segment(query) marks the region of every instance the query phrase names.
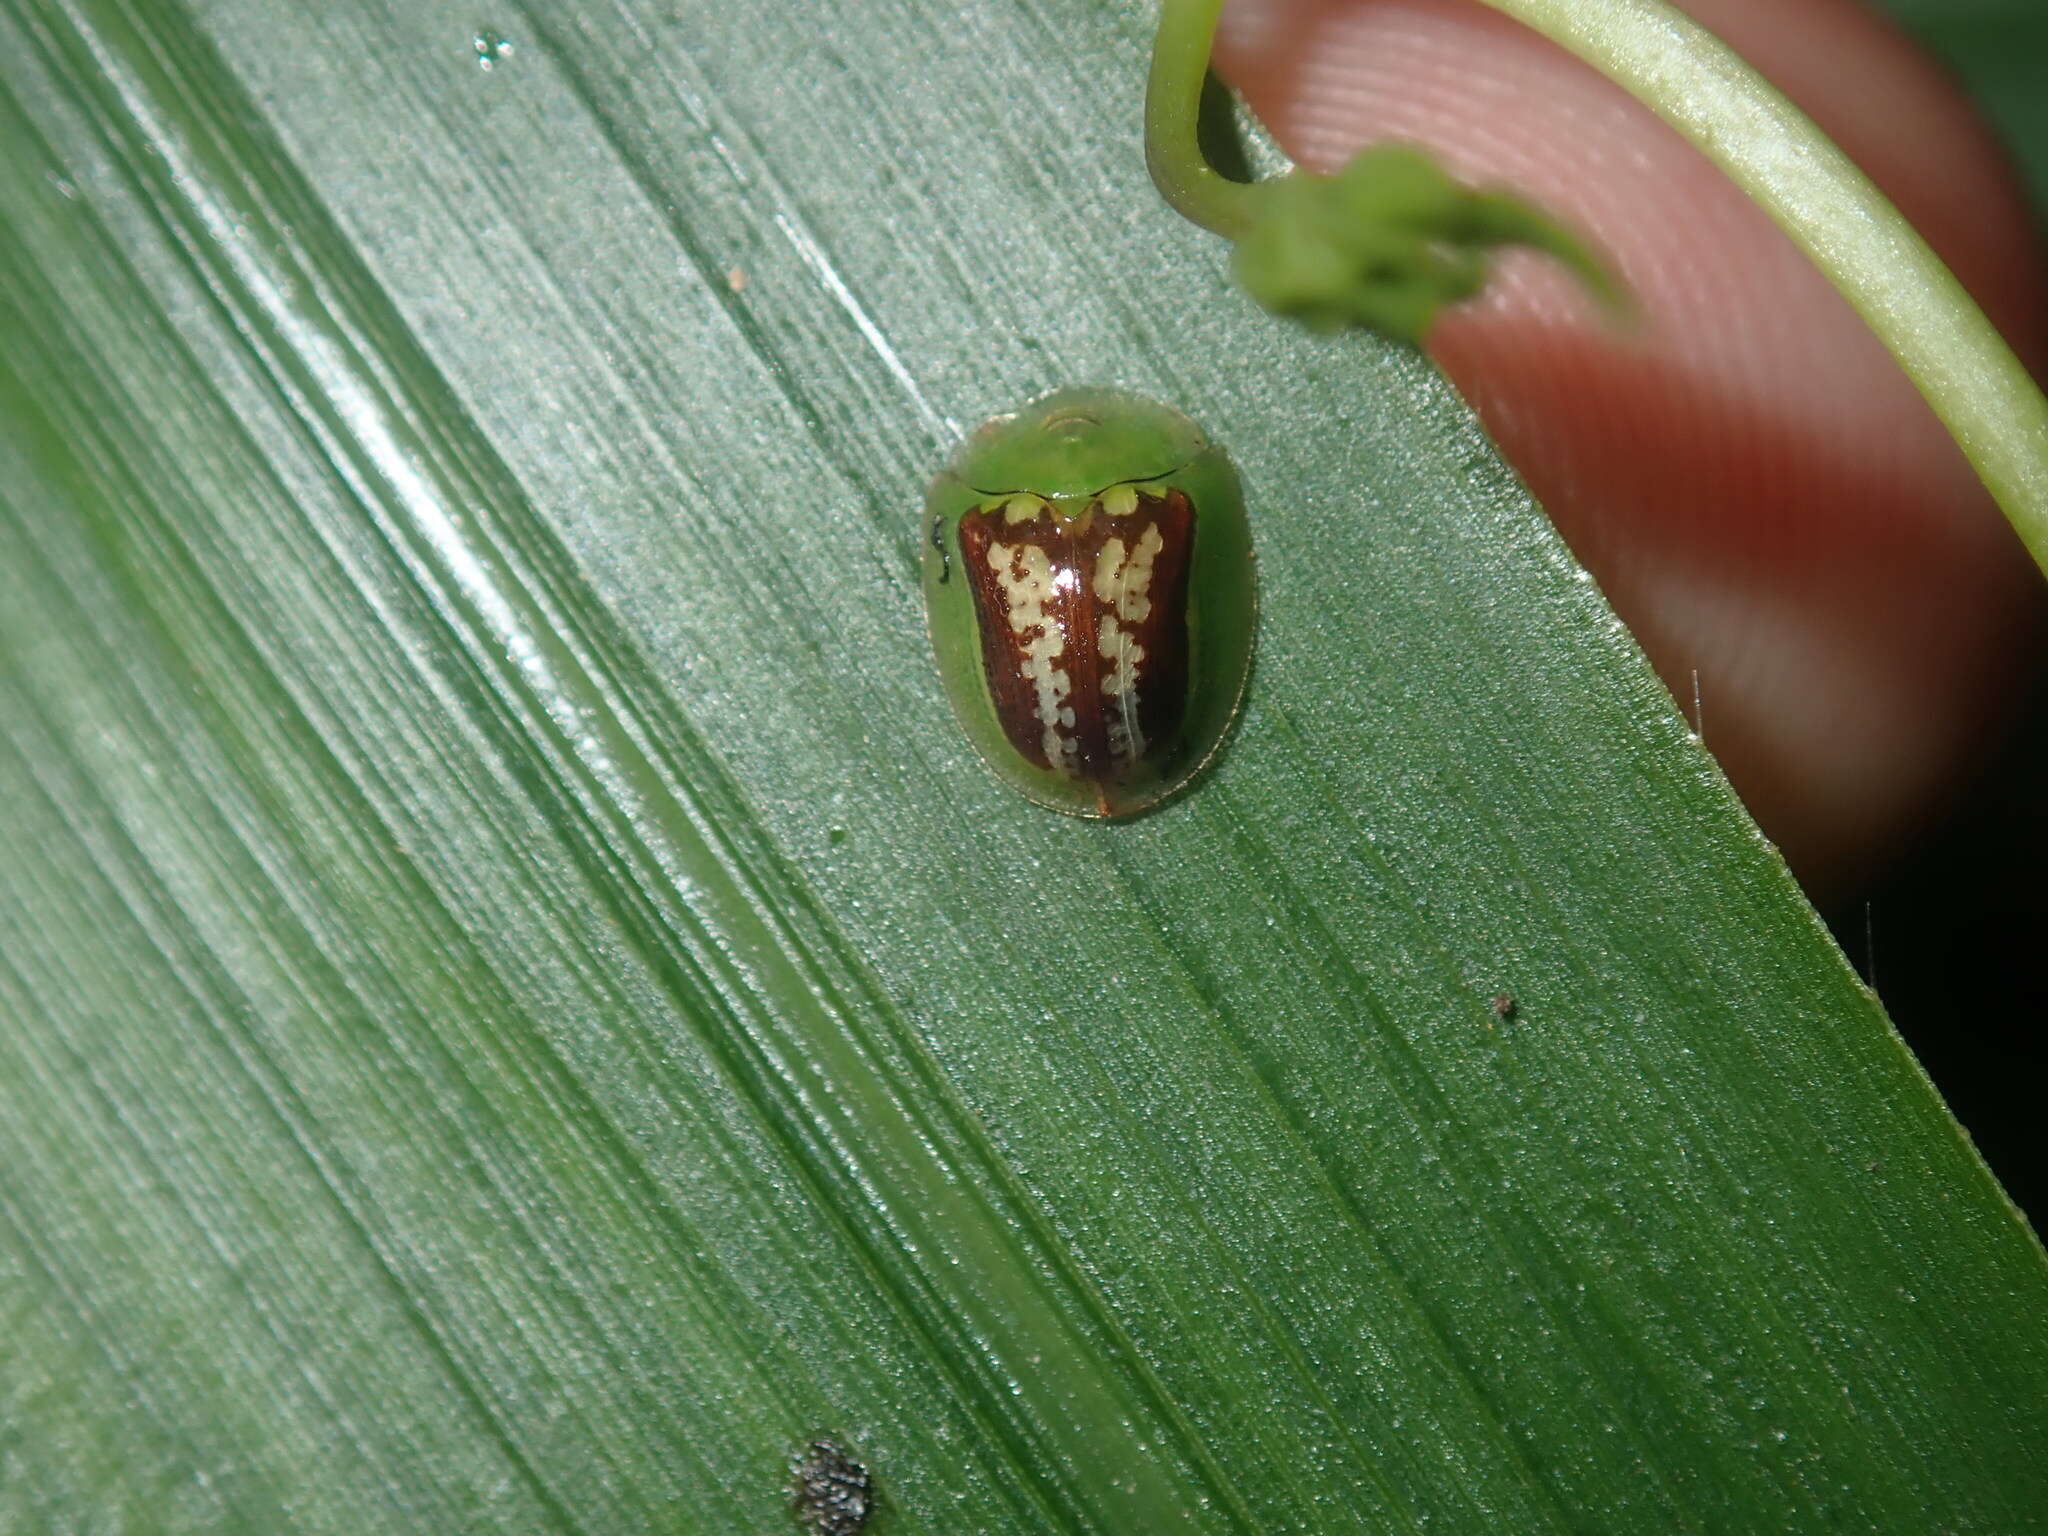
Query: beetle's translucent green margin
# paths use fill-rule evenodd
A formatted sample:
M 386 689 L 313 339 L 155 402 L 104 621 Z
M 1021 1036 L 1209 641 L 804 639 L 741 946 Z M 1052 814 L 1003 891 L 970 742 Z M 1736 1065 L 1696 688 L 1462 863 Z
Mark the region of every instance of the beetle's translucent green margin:
M 1865 175 L 1798 109 L 1711 33 L 1661 0 L 1483 0 L 1554 41 L 1616 82 L 1685 136 L 1763 207 L 1861 314 L 1942 419 L 2042 569 L 2048 572 L 2048 399 L 1938 257 Z M 1235 239 L 1248 215 L 1247 188 L 1228 182 L 1201 160 L 1193 125 L 1223 0 L 1163 0 L 1146 112 L 1148 163 L 1164 197 L 1182 214 Z
M 1191 783 L 1208 767 L 1227 738 L 1248 684 L 1256 627 L 1257 581 L 1241 482 L 1227 454 L 1182 413 L 1120 389 L 1081 387 L 1059 390 L 985 423 L 970 436 L 928 490 L 921 521 L 921 580 L 932 644 L 949 702 L 969 742 L 998 778 L 1038 805 L 1076 816 L 1123 818 L 1153 809 Z M 1188 596 L 1188 695 L 1180 728 L 1103 800 L 1101 786 L 1034 765 L 1016 751 L 1001 726 L 988 684 L 972 591 L 963 574 L 959 529 L 962 516 L 996 498 L 1024 494 L 1079 505 L 1125 483 L 1155 494 L 1171 489 L 1186 493 L 1196 513 Z M 1078 413 L 1096 424 L 1084 440 L 1045 432 L 1045 426 Z

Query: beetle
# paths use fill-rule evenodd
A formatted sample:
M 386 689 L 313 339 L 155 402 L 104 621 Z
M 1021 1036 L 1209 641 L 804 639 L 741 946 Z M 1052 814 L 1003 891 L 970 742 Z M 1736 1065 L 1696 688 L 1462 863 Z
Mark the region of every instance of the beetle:
M 1256 617 L 1256 582 L 1248 521 L 1238 476 L 1227 455 L 1181 412 L 1120 390 L 1084 386 L 1057 391 L 975 430 L 929 487 L 920 532 L 923 589 L 930 632 L 945 690 L 968 739 L 997 776 L 1037 803 L 1079 817 L 1123 817 L 1145 810 L 1179 789 L 1212 758 L 1237 712 L 1249 674 Z

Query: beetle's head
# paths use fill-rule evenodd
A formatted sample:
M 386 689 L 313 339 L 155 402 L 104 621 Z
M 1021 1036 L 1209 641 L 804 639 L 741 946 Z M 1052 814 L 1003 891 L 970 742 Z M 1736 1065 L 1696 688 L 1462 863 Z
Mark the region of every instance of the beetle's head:
M 1023 492 L 1048 497 L 1089 497 L 1113 485 L 1161 479 L 1184 467 L 1209 445 L 1202 431 L 1178 411 L 1109 389 L 1078 386 L 1051 393 L 1014 414 L 990 421 L 966 441 L 955 460 L 952 473 L 974 490 L 989 495 Z

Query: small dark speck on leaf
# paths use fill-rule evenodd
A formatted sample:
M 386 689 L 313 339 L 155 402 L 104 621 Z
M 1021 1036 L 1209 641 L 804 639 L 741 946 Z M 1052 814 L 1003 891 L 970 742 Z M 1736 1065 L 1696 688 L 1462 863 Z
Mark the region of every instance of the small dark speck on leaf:
M 813 1536 L 860 1536 L 874 1508 L 872 1480 L 868 1471 L 837 1439 L 821 1434 L 810 1439 L 793 1465 L 795 1513 L 802 1527 Z
M 1518 1013 L 1518 1004 L 1512 996 L 1502 993 L 1495 996 L 1490 1005 L 1492 1014 L 1495 1019 L 1502 1022 L 1512 1021 Z

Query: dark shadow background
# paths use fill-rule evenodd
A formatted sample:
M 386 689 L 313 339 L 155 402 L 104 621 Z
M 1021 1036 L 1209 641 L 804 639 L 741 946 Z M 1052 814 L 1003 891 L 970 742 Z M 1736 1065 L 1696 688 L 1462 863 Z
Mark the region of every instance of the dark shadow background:
M 2043 1091 L 2048 1079 L 2048 804 L 2048 688 L 2037 688 L 2020 727 L 1947 823 L 1868 894 L 1826 914 L 1841 947 L 1879 994 L 1904 1037 L 2008 1191 L 2039 1231 L 2048 1229 L 2048 1161 L 2042 1151 Z
M 1888 1007 L 1898 1028 L 2008 1191 L 2039 1232 L 2048 1230 L 2048 1159 L 2041 1144 L 2048 1080 L 2048 794 L 2048 687 L 2036 688 L 2013 735 L 1950 819 L 1863 899 L 1826 914 L 1839 942 Z M 1950 69 L 2002 133 L 2032 192 L 2038 225 L 2048 209 L 2048 0 L 1876 0 Z

